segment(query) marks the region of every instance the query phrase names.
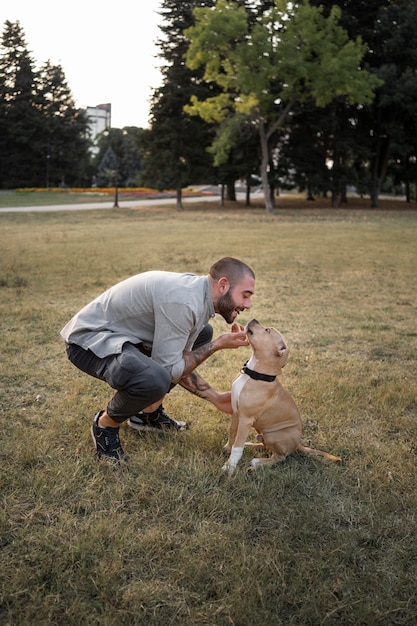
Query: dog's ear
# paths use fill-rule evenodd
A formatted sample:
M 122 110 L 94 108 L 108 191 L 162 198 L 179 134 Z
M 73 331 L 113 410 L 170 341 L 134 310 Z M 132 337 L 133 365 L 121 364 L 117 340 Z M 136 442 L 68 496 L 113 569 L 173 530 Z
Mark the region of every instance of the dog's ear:
M 284 354 L 288 351 L 288 348 L 286 344 L 283 341 L 279 343 L 278 348 L 278 354 L 280 357 L 285 355 Z
M 283 368 L 287 362 L 289 353 L 289 349 L 287 344 L 283 341 L 282 341 L 277 345 L 277 350 L 279 358 L 285 357 L 284 358 L 284 362 L 282 365 Z

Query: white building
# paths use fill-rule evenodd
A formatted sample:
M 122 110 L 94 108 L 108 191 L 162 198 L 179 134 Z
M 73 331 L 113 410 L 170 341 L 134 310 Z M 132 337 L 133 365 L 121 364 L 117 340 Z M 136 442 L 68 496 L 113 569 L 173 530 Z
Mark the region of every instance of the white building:
M 93 143 L 93 147 L 92 149 L 93 153 L 97 153 L 96 140 L 97 136 L 104 131 L 110 129 L 111 125 L 111 102 L 106 104 L 99 104 L 94 107 L 88 106 L 85 110 L 89 119 L 89 137 Z

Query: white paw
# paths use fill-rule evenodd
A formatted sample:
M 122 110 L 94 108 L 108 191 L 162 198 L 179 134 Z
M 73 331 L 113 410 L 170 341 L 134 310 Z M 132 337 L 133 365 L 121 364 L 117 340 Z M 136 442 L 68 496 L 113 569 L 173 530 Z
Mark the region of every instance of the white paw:
M 228 462 L 223 465 L 222 470 L 223 473 L 227 473 L 230 477 L 231 476 L 234 474 L 236 468 L 233 466 Z

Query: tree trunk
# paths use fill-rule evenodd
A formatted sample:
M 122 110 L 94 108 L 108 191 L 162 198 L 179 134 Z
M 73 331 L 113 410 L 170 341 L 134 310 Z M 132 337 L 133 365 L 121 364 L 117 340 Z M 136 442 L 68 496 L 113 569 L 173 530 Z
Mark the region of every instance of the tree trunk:
M 411 189 L 410 182 L 407 177 L 407 179 L 405 182 L 405 188 L 406 202 L 409 203 L 411 202 Z
M 273 209 L 275 209 L 275 187 L 274 185 L 270 183 L 269 188 L 270 192 L 270 201 Z
M 376 186 L 377 185 L 373 185 L 370 192 L 371 204 L 371 208 L 378 208 L 379 202 L 379 191 Z
M 176 192 L 176 208 L 177 210 L 181 210 L 183 209 L 182 196 L 182 189 L 180 188 L 178 188 Z
M 391 138 L 387 137 L 383 143 L 380 142 L 376 153 L 371 184 L 371 208 L 378 208 L 380 191 L 381 187 L 386 175 L 392 142 Z
M 249 175 L 246 179 L 246 206 L 250 206 L 251 184 L 251 175 Z
M 220 207 L 224 207 L 225 193 L 225 186 L 223 182 L 221 185 Z
M 226 183 L 227 191 L 227 200 L 230 201 L 236 201 L 236 195 L 235 184 L 234 179 L 233 181 L 229 181 Z
M 307 201 L 315 201 L 315 200 L 311 184 L 309 180 L 307 180 L 307 198 L 306 196 Z
M 261 120 L 259 123 L 259 127 L 261 150 L 262 157 L 261 162 L 260 174 L 264 193 L 265 207 L 267 213 L 273 213 L 273 205 L 271 201 L 271 195 L 268 178 L 269 157 L 268 142 L 263 121 Z

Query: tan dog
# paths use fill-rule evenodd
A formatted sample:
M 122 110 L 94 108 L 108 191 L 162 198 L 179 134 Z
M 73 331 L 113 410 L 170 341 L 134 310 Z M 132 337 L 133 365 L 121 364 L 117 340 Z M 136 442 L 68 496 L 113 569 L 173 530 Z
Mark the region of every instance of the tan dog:
M 271 328 L 264 328 L 255 318 L 246 327 L 247 336 L 253 351 L 252 356 L 232 385 L 232 400 L 233 414 L 228 441 L 225 448 L 231 455 L 222 469 L 232 475 L 242 455 L 246 440 L 252 426 L 257 431 L 259 444 L 245 444 L 264 447 L 273 453 L 269 458 L 262 459 L 254 458 L 251 462 L 252 467 L 280 462 L 292 453 L 296 451 L 323 456 L 332 461 L 340 461 L 340 458 L 325 452 L 301 446 L 302 424 L 298 409 L 293 399 L 277 378 L 287 362 L 289 353 L 288 346 L 278 330 Z

